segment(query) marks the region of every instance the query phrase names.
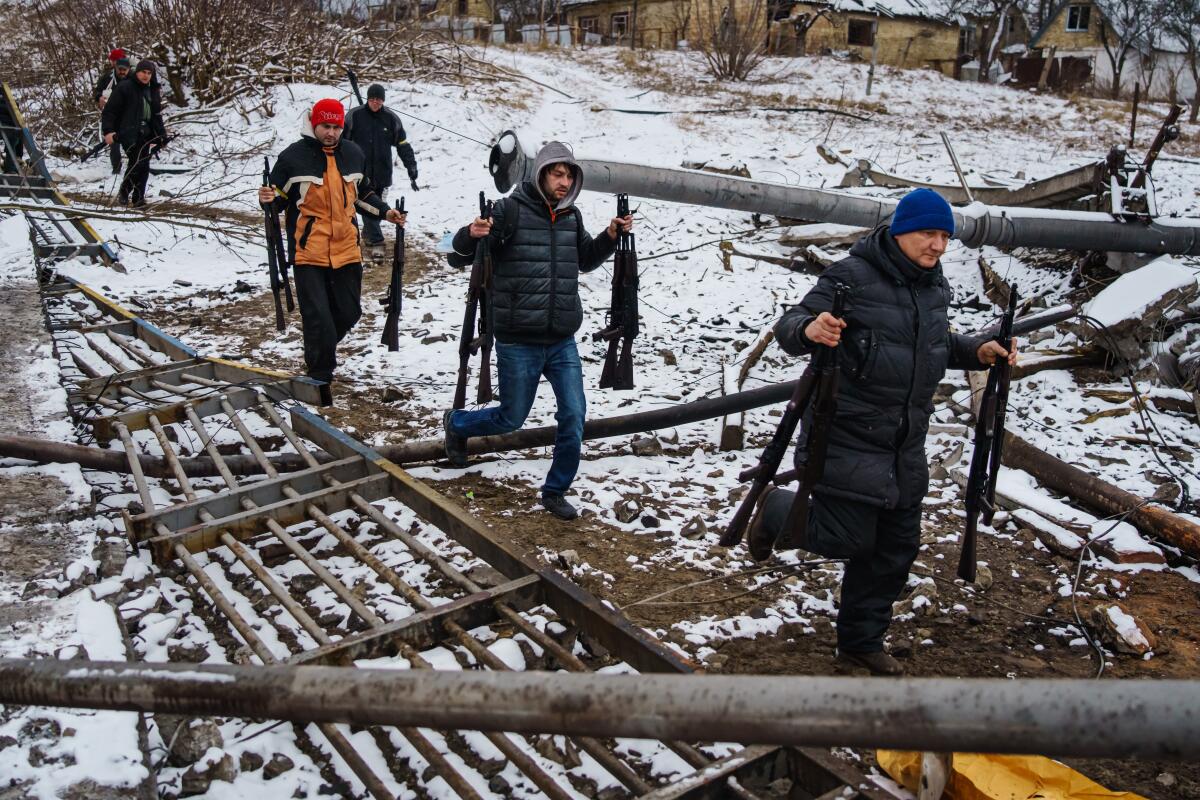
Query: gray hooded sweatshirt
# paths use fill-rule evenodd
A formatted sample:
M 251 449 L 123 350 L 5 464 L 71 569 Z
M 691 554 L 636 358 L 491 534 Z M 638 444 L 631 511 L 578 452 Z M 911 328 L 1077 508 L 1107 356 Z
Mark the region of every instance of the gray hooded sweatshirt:
M 560 142 L 550 142 L 540 150 L 535 159 L 536 180 L 524 182 L 493 209 L 493 227 L 488 237 L 493 255 L 492 311 L 495 339 L 505 343 L 551 345 L 573 335 L 582 325 L 582 309 L 578 291 L 578 274 L 596 269 L 615 251 L 616 242 L 605 233 L 594 238 L 586 232 L 574 203 L 585 179 L 569 148 Z M 566 163 L 576 176 L 569 193 L 552 209 L 541 187 L 543 171 L 555 163 Z M 474 253 L 474 244 L 465 225 L 454 237 L 455 253 L 463 257 Z

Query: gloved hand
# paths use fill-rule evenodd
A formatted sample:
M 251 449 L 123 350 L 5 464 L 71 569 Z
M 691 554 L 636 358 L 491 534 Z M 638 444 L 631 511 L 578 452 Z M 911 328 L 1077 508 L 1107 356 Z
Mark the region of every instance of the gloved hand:
M 419 191 L 420 189 L 417 183 L 418 171 L 415 167 L 407 170 L 407 173 L 410 179 L 411 188 L 415 191 Z

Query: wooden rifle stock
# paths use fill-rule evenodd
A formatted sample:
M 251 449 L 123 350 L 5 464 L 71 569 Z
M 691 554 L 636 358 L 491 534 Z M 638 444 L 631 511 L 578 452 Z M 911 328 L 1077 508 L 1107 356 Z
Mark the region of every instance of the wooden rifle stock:
M 972 582 L 976 579 L 977 528 L 980 517 L 986 525 L 991 523 L 995 513 L 995 491 L 1001 461 L 1005 421 L 1011 375 L 1011 367 L 1006 359 L 1000 359 L 989 368 L 987 383 L 980 401 L 965 499 L 966 521 L 957 574 L 965 581 Z M 1007 350 L 1011 348 L 1013 325 L 1018 295 L 1014 284 L 1010 289 L 1008 306 L 995 339 Z
M 398 323 L 402 308 L 403 277 L 405 262 L 404 227 L 397 223 L 393 251 L 392 271 L 387 294 L 383 301 L 386 313 L 381 343 L 387 346 L 389 352 L 398 351 Z M 402 196 L 395 204 L 395 211 L 405 214 L 405 201 Z

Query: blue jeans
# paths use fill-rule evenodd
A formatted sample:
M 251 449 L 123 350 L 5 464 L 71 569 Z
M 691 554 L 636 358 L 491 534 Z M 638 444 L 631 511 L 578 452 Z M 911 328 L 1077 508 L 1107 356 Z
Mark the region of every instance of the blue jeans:
M 380 244 L 384 243 L 384 238 L 381 228 L 381 220 L 375 217 L 365 213 L 360 213 L 363 225 L 363 241 L 365 245 Z M 386 188 L 378 192 L 380 198 L 386 200 L 387 190 Z
M 486 436 L 510 433 L 523 425 L 533 404 L 541 376 L 547 377 L 557 401 L 557 432 L 551 468 L 541 490 L 543 495 L 562 495 L 568 490 L 578 470 L 586 408 L 581 364 L 574 338 L 569 337 L 549 346 L 495 343 L 500 404 L 475 411 L 455 411 L 450 418 L 451 433 L 467 437 Z

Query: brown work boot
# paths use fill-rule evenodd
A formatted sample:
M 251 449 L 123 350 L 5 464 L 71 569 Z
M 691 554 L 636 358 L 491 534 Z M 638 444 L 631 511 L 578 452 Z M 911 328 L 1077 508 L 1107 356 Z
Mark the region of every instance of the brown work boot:
M 771 557 L 778 533 L 769 527 L 764 512 L 769 497 L 778 489 L 774 485 L 768 485 L 760 495 L 756 509 L 747 530 L 748 548 L 753 558 L 757 561 L 765 561 Z
M 840 663 L 869 670 L 872 675 L 894 677 L 904 675 L 904 667 L 895 658 L 883 651 L 865 653 L 847 652 L 838 650 L 837 659 Z

